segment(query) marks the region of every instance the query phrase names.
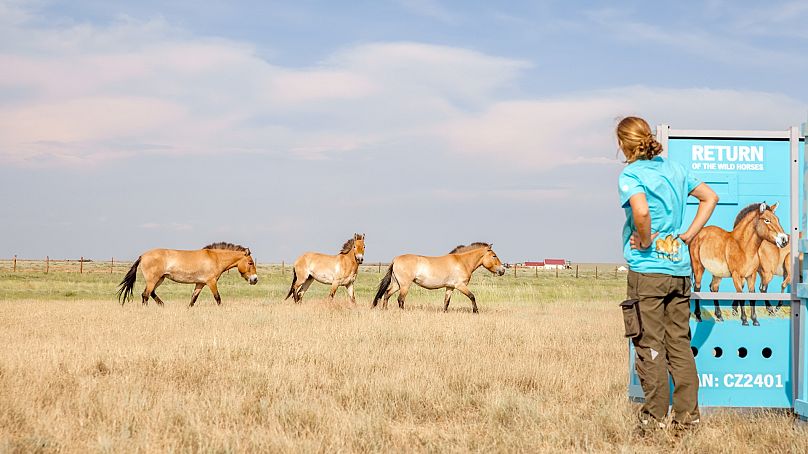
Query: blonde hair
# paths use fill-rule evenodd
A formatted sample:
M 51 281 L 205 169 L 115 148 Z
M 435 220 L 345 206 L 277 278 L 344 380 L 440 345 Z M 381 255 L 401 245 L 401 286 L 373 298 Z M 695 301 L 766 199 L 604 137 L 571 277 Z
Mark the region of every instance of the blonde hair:
M 637 117 L 625 117 L 619 123 L 616 128 L 616 134 L 627 161 L 629 163 L 639 160 L 649 160 L 662 153 L 662 145 L 657 141 L 652 133 L 649 125 L 644 119 Z

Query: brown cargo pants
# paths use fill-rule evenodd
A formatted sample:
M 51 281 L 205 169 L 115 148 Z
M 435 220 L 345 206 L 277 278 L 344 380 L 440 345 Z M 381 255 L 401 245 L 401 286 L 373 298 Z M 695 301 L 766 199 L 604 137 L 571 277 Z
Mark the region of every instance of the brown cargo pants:
M 691 278 L 653 273 L 641 273 L 629 271 L 627 281 L 628 299 L 638 299 L 642 328 L 641 335 L 633 339 L 636 355 L 635 365 L 645 397 L 645 401 L 640 411 L 662 422 L 668 413 L 670 398 L 668 372 L 672 378 L 674 385 L 672 414 L 674 422 L 684 424 L 697 423 L 700 416 L 698 406 L 698 379 L 694 358 L 690 346 L 691 335 L 689 326 L 691 286 Z

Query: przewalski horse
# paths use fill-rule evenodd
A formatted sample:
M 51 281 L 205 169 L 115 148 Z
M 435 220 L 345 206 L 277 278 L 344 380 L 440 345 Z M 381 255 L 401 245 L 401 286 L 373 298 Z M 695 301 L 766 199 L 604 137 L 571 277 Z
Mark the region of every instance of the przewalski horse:
M 737 293 L 742 293 L 745 282 L 749 292 L 753 291 L 759 265 L 759 250 L 763 242 L 769 242 L 782 249 L 789 243 L 789 237 L 784 231 L 775 212 L 778 204 L 770 206 L 764 202 L 751 204 L 739 212 L 735 220 L 733 230 L 728 232 L 716 226 L 707 226 L 691 241 L 690 250 L 694 279 L 694 291 L 700 291 L 703 274 L 706 269 L 713 275 L 709 290 L 717 292 L 722 278 L 731 277 Z M 734 300 L 733 305 L 733 313 L 740 307 L 742 325 L 748 325 L 744 306 L 745 300 Z M 754 300 L 750 300 L 753 325 L 758 326 Z M 724 321 L 717 299 L 715 305 L 715 318 L 719 321 Z M 694 315 L 701 322 L 700 302 L 696 299 Z
M 430 257 L 408 254 L 395 257 L 380 284 L 372 305 L 375 308 L 383 297 L 383 307 L 386 308 L 389 299 L 392 294 L 399 290 L 398 301 L 399 307 L 403 309 L 405 300 L 410 287 L 413 282 L 426 289 L 434 289 L 445 288 L 444 311 L 448 310 L 452 293 L 456 289 L 470 299 L 474 313 L 478 312 L 475 296 L 467 286 L 474 271 L 481 266 L 493 273 L 502 276 L 505 272 L 505 268 L 489 243 L 476 242 L 467 246 L 459 245 L 446 256 Z
M 339 286 L 345 286 L 352 303 L 355 303 L 354 282 L 357 276 L 359 264 L 363 262 L 365 250 L 365 234 L 354 234 L 353 238 L 345 242 L 339 254 L 335 255 L 330 255 L 313 252 L 308 252 L 300 256 L 294 263 L 292 283 L 285 300 L 292 296 L 296 303 L 301 302 L 304 294 L 314 280 L 321 283 L 331 285 L 329 296 L 332 300 Z
M 759 290 L 763 293 L 767 293 L 769 284 L 775 275 L 783 277 L 780 291 L 784 293 L 787 287 L 791 282 L 791 271 L 792 269 L 790 248 L 781 248 L 769 242 L 763 242 L 758 252 L 759 262 L 759 267 L 758 272 L 761 278 Z M 776 308 L 772 308 L 770 300 L 765 300 L 766 308 L 770 314 L 774 314 L 775 310 L 779 310 L 782 305 L 782 301 L 778 301 Z
M 227 270 L 237 268 L 242 277 L 252 285 L 257 283 L 258 279 L 255 262 L 248 248 L 229 243 L 220 242 L 211 244 L 199 250 L 187 250 L 153 249 L 143 254 L 137 259 L 121 282 L 117 295 L 121 304 L 131 299 L 139 265 L 146 280 L 146 286 L 142 294 L 142 304 L 147 305 L 150 296 L 162 307 L 163 302 L 154 291 L 166 278 L 179 283 L 196 284 L 189 306 L 194 305 L 203 287 L 208 285 L 218 305 L 222 305 L 217 286 L 218 279 Z

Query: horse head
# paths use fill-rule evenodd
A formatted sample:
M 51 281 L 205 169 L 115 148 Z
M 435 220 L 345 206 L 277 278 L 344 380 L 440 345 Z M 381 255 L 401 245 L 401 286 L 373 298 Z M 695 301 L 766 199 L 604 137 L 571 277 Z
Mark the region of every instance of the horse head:
M 770 242 L 783 249 L 789 242 L 789 237 L 785 232 L 781 225 L 778 217 L 775 212 L 778 206 L 779 202 L 772 205 L 768 205 L 764 202 L 760 204 L 758 212 L 758 219 L 756 220 L 755 227 L 756 234 L 765 240 Z
M 362 264 L 364 259 L 365 247 L 365 233 L 361 234 L 354 234 L 354 253 L 357 263 Z
M 237 262 L 237 267 L 239 272 L 244 279 L 248 281 L 250 285 L 255 285 L 258 281 L 257 271 L 254 260 L 248 247 L 245 252 L 245 256 Z
M 504 275 L 506 270 L 502 263 L 493 250 L 492 245 L 488 247 L 486 252 L 483 257 L 482 261 L 482 265 L 488 270 L 492 273 L 500 276 Z

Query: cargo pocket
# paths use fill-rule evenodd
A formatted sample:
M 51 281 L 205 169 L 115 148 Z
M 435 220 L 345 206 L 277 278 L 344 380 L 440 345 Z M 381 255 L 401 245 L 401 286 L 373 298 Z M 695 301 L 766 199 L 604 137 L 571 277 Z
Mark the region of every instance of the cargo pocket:
M 642 328 L 639 307 L 639 300 L 635 299 L 629 299 L 620 303 L 623 316 L 625 331 L 625 337 L 630 338 L 637 338 L 641 333 Z

